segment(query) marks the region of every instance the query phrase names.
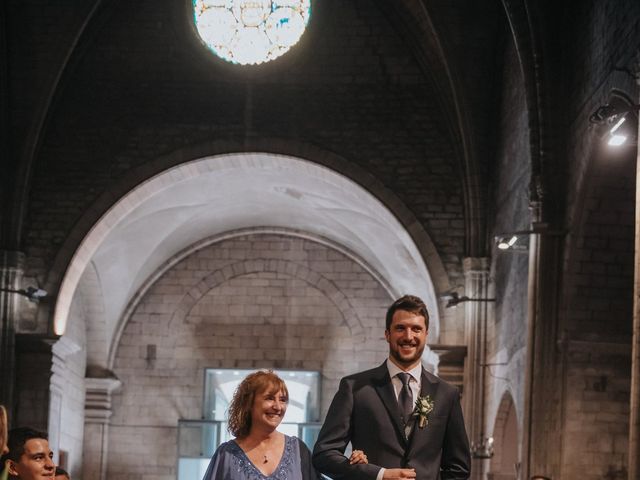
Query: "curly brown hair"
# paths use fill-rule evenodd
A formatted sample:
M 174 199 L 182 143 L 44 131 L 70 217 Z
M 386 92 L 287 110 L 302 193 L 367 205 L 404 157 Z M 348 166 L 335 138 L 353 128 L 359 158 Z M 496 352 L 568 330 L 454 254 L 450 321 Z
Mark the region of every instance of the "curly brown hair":
M 241 439 L 245 437 L 249 434 L 252 422 L 251 413 L 256 394 L 268 391 L 276 393 L 282 391 L 288 399 L 288 391 L 285 382 L 271 370 L 261 370 L 250 374 L 239 384 L 235 391 L 228 410 L 228 431 L 237 438 Z

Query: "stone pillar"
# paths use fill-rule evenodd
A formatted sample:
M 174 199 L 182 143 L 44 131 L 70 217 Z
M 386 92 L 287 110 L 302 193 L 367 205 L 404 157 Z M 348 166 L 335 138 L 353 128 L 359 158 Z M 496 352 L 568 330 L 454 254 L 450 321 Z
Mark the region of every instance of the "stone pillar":
M 528 479 L 533 476 L 543 476 L 554 480 L 559 478 L 562 440 L 562 414 L 564 403 L 563 375 L 564 361 L 560 351 L 561 338 L 559 334 L 558 311 L 559 273 L 561 269 L 562 236 L 540 234 L 531 236 L 530 245 L 527 344 L 527 361 L 525 373 L 525 391 L 523 423 L 522 467 L 523 479 Z
M 105 378 L 85 378 L 86 391 L 85 404 L 85 422 L 83 456 L 83 480 L 106 480 L 108 459 L 109 427 L 110 418 L 112 414 L 111 405 L 111 395 L 121 386 L 121 382 L 115 377 Z
M 635 258 L 634 281 L 634 296 L 632 354 L 630 409 L 629 446 L 628 453 L 628 480 L 640 480 L 640 148 L 636 147 L 636 167 L 637 171 L 636 176 L 635 234 Z M 640 122 L 638 122 L 638 137 L 640 140 Z
M 66 360 L 68 356 L 79 351 L 81 347 L 71 340 L 63 336 L 52 346 L 52 374 L 50 382 L 49 412 L 48 429 L 49 442 L 51 449 L 56 456 L 55 461 L 59 463 L 60 438 L 61 432 L 62 411 L 64 395 L 64 391 L 66 384 Z
M 471 302 L 465 302 L 465 339 L 468 350 L 464 391 L 464 401 L 465 413 L 469 429 L 468 433 L 472 448 L 482 442 L 487 435 L 485 421 L 486 414 L 484 410 L 485 402 L 484 396 L 486 389 L 484 376 L 486 359 L 487 326 L 489 307 L 488 302 Z M 472 299 L 488 298 L 489 267 L 490 263 L 488 258 L 464 258 L 463 263 L 463 270 L 465 278 L 465 295 Z M 472 459 L 472 479 L 483 479 L 488 466 L 488 459 Z
M 7 290 L 19 290 L 23 272 L 25 256 L 22 252 L 2 250 L 0 255 L 0 299 L 0 402 L 10 410 L 10 420 L 14 402 L 15 372 L 15 338 L 17 306 L 19 299 L 18 294 L 6 291 Z

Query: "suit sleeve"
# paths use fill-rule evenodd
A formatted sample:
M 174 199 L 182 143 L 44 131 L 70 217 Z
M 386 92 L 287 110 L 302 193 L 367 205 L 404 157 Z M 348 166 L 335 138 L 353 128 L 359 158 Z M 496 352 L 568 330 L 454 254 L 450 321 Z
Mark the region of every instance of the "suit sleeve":
M 318 471 L 335 479 L 375 480 L 380 467 L 375 465 L 369 464 L 350 465 L 348 458 L 344 456 L 344 451 L 351 440 L 352 432 L 352 414 L 354 403 L 352 387 L 347 380 L 342 378 L 339 388 L 330 406 L 313 451 L 313 464 Z
M 468 439 L 464 423 L 458 390 L 455 388 L 452 409 L 448 421 L 444 438 L 441 462 L 441 480 L 467 480 L 470 476 L 470 452 Z

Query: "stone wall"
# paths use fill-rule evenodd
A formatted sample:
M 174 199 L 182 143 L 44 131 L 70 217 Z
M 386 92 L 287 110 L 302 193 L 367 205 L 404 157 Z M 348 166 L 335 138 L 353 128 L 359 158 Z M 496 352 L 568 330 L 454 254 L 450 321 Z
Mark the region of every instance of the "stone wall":
M 629 415 L 632 309 L 633 297 L 635 160 L 627 154 L 617 158 L 604 155 L 594 159 L 583 204 L 583 213 L 578 224 L 580 238 L 573 247 L 568 268 L 568 287 L 564 322 L 565 402 L 565 448 L 563 458 L 563 473 L 571 477 L 579 475 L 583 478 L 601 478 L 608 475 L 617 478 L 626 477 Z M 585 454 L 589 461 L 585 468 Z
M 326 411 L 341 377 L 352 372 L 376 366 L 384 360 L 387 350 L 383 335 L 385 310 L 390 302 L 390 296 L 363 267 L 342 253 L 310 240 L 271 234 L 255 234 L 228 239 L 196 251 L 172 267 L 149 289 L 135 309 L 122 334 L 114 363 L 114 372 L 123 383 L 121 391 L 113 395 L 113 413 L 110 430 L 108 478 L 120 480 L 138 478 L 143 474 L 165 479 L 175 478 L 177 430 L 178 419 L 202 419 L 204 368 L 272 368 L 313 370 L 322 372 L 322 416 Z
M 637 20 L 640 16 L 640 5 L 636 2 L 588 2 L 588 8 L 575 8 L 575 2 L 563 11 L 564 18 L 571 19 L 566 42 L 556 53 L 558 60 L 558 94 L 565 99 L 563 153 L 567 159 L 565 199 L 567 206 L 565 221 L 567 233 L 559 348 L 562 352 L 563 374 L 563 424 L 561 478 L 627 478 L 632 320 L 634 247 L 634 212 L 636 155 L 637 147 L 614 151 L 604 144 L 605 127 L 589 123 L 589 117 L 598 107 L 610 102 L 613 93 L 637 104 L 638 86 L 628 71 L 634 70 L 640 35 Z

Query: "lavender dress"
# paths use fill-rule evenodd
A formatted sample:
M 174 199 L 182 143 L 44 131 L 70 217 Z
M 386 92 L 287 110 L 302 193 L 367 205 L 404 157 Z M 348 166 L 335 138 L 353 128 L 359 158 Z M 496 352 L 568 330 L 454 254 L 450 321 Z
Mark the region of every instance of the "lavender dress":
M 285 446 L 281 460 L 274 472 L 268 476 L 261 473 L 234 440 L 223 443 L 217 449 L 202 480 L 317 480 L 321 477 L 313 468 L 311 464 L 311 455 L 309 450 L 303 442 L 296 437 L 285 436 Z

